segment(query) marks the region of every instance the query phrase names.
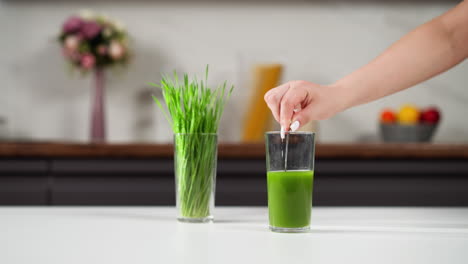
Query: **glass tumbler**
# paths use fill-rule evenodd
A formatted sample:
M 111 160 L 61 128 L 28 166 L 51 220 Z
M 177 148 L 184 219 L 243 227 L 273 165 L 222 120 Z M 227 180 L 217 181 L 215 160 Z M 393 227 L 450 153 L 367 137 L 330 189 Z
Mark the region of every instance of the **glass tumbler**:
M 213 215 L 215 194 L 217 156 L 217 134 L 213 133 L 201 133 L 197 134 L 174 134 L 174 157 L 175 173 L 176 195 L 176 206 L 178 213 L 178 220 L 182 222 L 209 222 L 213 221 Z
M 314 169 L 314 133 L 310 132 L 293 132 L 287 133 L 284 139 L 281 139 L 280 132 L 268 132 L 265 134 L 266 142 L 266 156 L 268 199 L 269 220 L 270 230 L 277 232 L 305 232 L 309 230 L 310 226 Z

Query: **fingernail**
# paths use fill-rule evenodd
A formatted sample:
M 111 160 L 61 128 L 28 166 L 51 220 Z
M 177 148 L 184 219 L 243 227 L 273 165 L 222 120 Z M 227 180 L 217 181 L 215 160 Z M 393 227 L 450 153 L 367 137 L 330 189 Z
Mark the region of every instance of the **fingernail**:
M 290 128 L 292 132 L 294 132 L 299 128 L 300 124 L 300 123 L 299 121 L 295 121 L 291 124 Z
M 285 137 L 285 130 L 283 126 L 281 126 L 280 135 L 281 139 L 284 139 Z

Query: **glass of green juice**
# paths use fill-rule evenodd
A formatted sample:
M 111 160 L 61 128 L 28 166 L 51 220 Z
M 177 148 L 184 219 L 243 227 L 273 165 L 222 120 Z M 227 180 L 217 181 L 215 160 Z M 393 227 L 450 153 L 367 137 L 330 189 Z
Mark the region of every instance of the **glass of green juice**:
M 266 142 L 266 155 L 267 177 L 269 220 L 270 230 L 277 232 L 307 232 L 310 228 L 314 167 L 314 133 L 310 132 L 290 132 L 282 139 L 279 132 L 268 132 L 265 134 Z

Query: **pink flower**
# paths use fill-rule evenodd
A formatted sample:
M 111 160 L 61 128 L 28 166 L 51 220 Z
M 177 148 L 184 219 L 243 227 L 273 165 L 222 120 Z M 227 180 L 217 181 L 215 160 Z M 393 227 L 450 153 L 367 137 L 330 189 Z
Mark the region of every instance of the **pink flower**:
M 81 66 L 85 69 L 90 69 L 94 67 L 96 62 L 95 58 L 92 54 L 88 53 L 85 53 L 81 58 Z
M 119 43 L 115 41 L 112 41 L 109 48 L 109 53 L 110 57 L 114 59 L 114 60 L 118 60 L 118 59 L 122 58 L 125 52 L 125 50 L 123 46 Z
M 97 53 L 102 56 L 105 55 L 106 55 L 107 51 L 108 50 L 106 45 L 102 44 L 101 44 L 97 46 Z
M 71 16 L 73 17 L 69 17 L 64 23 L 62 28 L 65 33 L 74 33 L 80 30 L 83 25 L 84 21 L 79 17 L 75 16 Z
M 70 35 L 66 37 L 64 43 L 65 48 L 70 51 L 76 51 L 78 48 L 80 41 L 80 40 L 77 36 L 73 35 Z
M 90 40 L 98 36 L 99 33 L 101 32 L 102 28 L 99 24 L 93 21 L 85 21 L 81 29 L 81 33 L 84 38 Z

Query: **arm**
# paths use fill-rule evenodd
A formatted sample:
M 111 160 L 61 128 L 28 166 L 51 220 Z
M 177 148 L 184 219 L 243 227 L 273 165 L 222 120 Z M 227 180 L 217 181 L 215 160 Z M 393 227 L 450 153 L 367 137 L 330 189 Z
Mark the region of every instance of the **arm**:
M 273 115 L 285 131 L 298 129 L 302 125 L 312 120 L 322 120 L 348 108 L 375 100 L 407 88 L 419 83 L 447 70 L 464 60 L 468 55 L 468 1 L 464 1 L 444 14 L 420 26 L 396 42 L 373 61 L 331 85 L 324 86 L 304 81 L 291 81 L 275 88 L 265 94 L 265 100 L 271 110 Z M 295 109 L 302 109 L 299 111 L 292 111 Z
M 349 100 L 342 105 L 346 108 L 372 101 L 415 85 L 449 69 L 464 60 L 468 55 L 468 1 L 464 1 L 451 10 L 427 23 L 420 26 L 395 43 L 379 56 L 368 64 L 333 84 L 339 87 Z

